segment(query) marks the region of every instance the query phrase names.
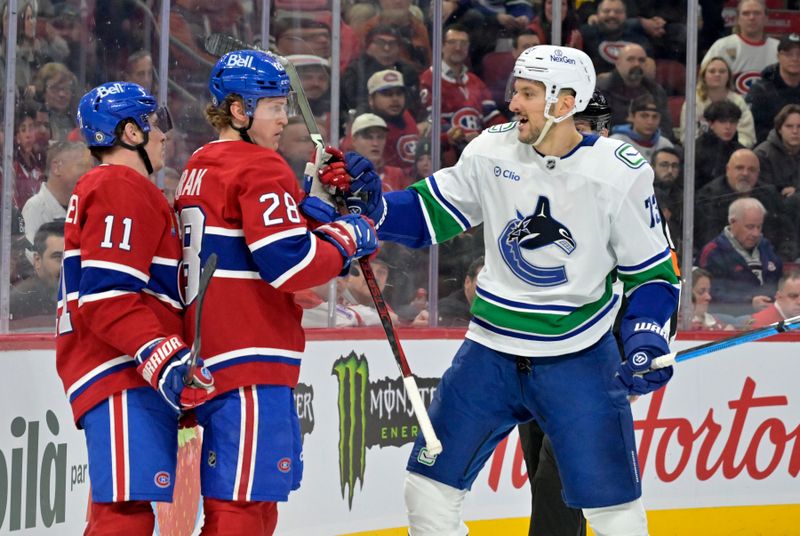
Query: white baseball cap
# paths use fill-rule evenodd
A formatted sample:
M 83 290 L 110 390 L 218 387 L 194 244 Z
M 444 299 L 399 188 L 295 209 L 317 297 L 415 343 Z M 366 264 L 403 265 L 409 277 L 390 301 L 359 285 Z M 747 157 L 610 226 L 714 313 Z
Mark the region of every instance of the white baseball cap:
M 388 130 L 388 127 L 385 121 L 380 117 L 371 113 L 365 113 L 358 116 L 353 122 L 351 129 L 351 135 L 356 135 L 356 133 L 369 128 L 378 127 L 383 128 Z
M 375 92 L 397 87 L 404 87 L 404 80 L 402 75 L 399 71 L 393 70 L 383 70 L 375 73 L 368 79 L 367 86 L 369 94 L 371 95 Z

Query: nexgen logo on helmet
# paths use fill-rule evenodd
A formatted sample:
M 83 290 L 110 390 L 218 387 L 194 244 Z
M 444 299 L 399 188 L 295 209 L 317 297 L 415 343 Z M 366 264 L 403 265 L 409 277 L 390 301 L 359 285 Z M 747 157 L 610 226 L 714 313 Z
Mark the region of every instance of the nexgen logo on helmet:
M 591 60 L 584 52 L 574 48 L 549 45 L 538 45 L 525 50 L 514 63 L 513 77 L 540 82 L 545 86 L 547 103 L 545 110 L 545 117 L 557 123 L 562 121 L 576 112 L 584 110 L 592 97 L 596 80 L 596 74 Z M 557 102 L 559 93 L 566 88 L 575 91 L 575 106 L 572 111 L 557 119 L 549 114 L 551 106 Z M 512 94 L 507 95 L 509 101 Z M 513 90 L 513 83 L 509 88 Z

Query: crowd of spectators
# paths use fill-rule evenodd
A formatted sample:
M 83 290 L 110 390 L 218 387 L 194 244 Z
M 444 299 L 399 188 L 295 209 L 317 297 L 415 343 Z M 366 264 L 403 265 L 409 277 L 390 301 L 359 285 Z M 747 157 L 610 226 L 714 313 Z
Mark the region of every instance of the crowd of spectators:
M 703 2 L 696 98 L 696 128 L 687 128 L 685 102 L 686 4 L 627 0 L 561 1 L 561 43 L 582 49 L 593 59 L 601 89 L 612 110 L 611 136 L 633 145 L 653 164 L 657 200 L 675 242 L 680 245 L 684 192 L 683 147 L 692 142 L 696 150 L 693 261 L 701 270 L 692 293 L 698 328 L 745 326 L 786 296 L 784 271 L 791 274 L 800 257 L 800 35 L 768 35 L 768 11 L 762 0 L 742 0 L 726 4 L 735 15 L 732 29 L 724 28 L 722 0 Z M 329 0 L 274 0 L 268 39 L 258 35 L 261 2 L 226 0 L 173 0 L 169 17 L 168 100 L 176 125 L 168 140 L 167 170 L 152 179 L 170 196 L 190 151 L 213 137 L 201 116 L 208 100 L 205 82 L 214 58 L 202 48 L 208 32 L 226 32 L 247 42 L 263 43 L 293 61 L 323 137 L 365 155 L 382 174 L 385 190 L 399 190 L 432 173 L 432 143 L 440 144 L 442 165 L 454 165 L 467 143 L 488 127 L 511 120 L 504 98 L 515 58 L 527 47 L 550 42 L 553 25 L 553 0 L 443 0 L 442 58 L 433 58 L 433 6 L 430 0 L 345 0 L 342 4 L 343 21 L 335 43 Z M 65 218 L 70 193 L 78 177 L 94 164 L 76 129 L 75 104 L 86 89 L 108 80 L 123 79 L 157 90 L 159 11 L 148 2 L 78 2 L 74 0 L 19 0 L 17 50 L 11 59 L 6 50 L 8 7 L 0 0 L 3 19 L 0 64 L 14 61 L 16 104 L 13 134 L 12 323 L 39 314 L 55 303 L 42 298 L 56 288 L 52 271 L 58 233 L 52 224 Z M 428 253 L 391 247 L 379 264 L 393 313 L 400 324 L 421 325 L 428 321 Z M 439 299 L 439 324 L 465 324 L 469 316 L 448 312 L 468 304 L 484 239 L 479 228 L 439 248 Z M 300 180 L 314 147 L 299 116 L 285 126 L 279 150 Z M 352 315 L 359 292 L 350 276 L 339 282 L 339 324 L 366 325 L 369 314 Z M 338 49 L 340 130 L 331 132 L 332 50 Z M 299 299 L 311 317 L 328 305 L 326 289 Z M 433 62 L 441 63 L 442 101 L 432 102 Z M 442 122 L 440 140 L 431 140 L 431 121 L 438 108 Z

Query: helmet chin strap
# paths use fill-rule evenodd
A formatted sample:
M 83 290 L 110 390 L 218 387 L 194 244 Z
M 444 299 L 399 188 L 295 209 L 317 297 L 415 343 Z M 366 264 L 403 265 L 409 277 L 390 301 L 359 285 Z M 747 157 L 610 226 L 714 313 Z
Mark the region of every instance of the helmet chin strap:
M 548 100 L 548 106 L 545 111 L 544 115 L 547 120 L 536 141 L 532 145 L 535 147 L 539 146 L 544 140 L 553 125 L 562 121 L 575 114 L 575 108 L 569 113 L 563 116 L 556 118 L 550 114 L 550 109 L 557 104 L 557 100 Z
M 148 175 L 153 174 L 154 169 L 147 153 L 144 147 L 149 142 L 149 133 L 143 131 L 143 142 L 136 145 L 132 145 L 119 141 L 119 145 L 127 149 L 132 150 L 137 152 L 144 164 Z
M 246 142 L 252 144 L 254 143 L 248 133 L 248 131 L 252 126 L 254 119 L 252 116 L 248 116 L 248 123 L 246 127 L 237 127 L 232 125 L 232 128 L 237 131 L 240 135 L 241 139 Z

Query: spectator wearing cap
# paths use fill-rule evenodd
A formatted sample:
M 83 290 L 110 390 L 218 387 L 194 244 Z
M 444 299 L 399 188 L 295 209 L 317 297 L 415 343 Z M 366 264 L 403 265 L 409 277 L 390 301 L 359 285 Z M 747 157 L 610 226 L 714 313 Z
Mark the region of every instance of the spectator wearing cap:
M 635 98 L 631 103 L 628 118 L 629 123 L 615 126 L 610 137 L 628 142 L 634 147 L 649 161 L 656 150 L 673 146 L 672 142 L 660 134 L 659 126 L 661 119 L 661 113 L 652 95 L 645 93 Z
M 286 56 L 295 67 L 303 89 L 313 113 L 317 120 L 325 125 L 329 131 L 330 119 L 330 62 L 326 59 L 319 56 L 303 54 Z
M 727 62 L 733 72 L 733 84 L 736 91 L 745 96 L 760 77 L 762 70 L 774 61 L 777 50 L 778 40 L 766 35 L 765 28 L 767 21 L 766 6 L 764 0 L 739 0 L 736 13 L 736 20 L 733 34 L 720 38 L 712 44 L 701 62 L 701 67 L 705 67 L 712 58 L 721 57 Z
M 387 139 L 388 127 L 385 121 L 380 117 L 371 113 L 364 113 L 355 118 L 351 127 L 351 137 L 350 144 L 354 150 L 369 160 L 381 178 L 384 191 L 402 190 L 411 183 L 411 178 L 400 167 L 385 165 L 384 152 Z
M 399 57 L 413 65 L 418 73 L 431 64 L 431 47 L 429 33 L 423 21 L 412 13 L 411 0 L 378 0 L 379 10 L 378 14 L 367 20 L 359 30 L 362 42 L 366 45 L 366 37 L 374 27 L 386 25 L 396 28 L 401 38 L 399 49 Z
M 341 106 L 343 111 L 354 110 L 360 113 L 368 110 L 368 80 L 377 72 L 387 70 L 393 70 L 401 73 L 405 84 L 407 104 L 415 119 L 420 119 L 419 88 L 419 75 L 415 66 L 401 58 L 400 49 L 403 38 L 395 27 L 387 25 L 377 25 L 366 34 L 365 48 L 364 52 L 351 62 L 343 72 L 341 90 Z
M 384 155 L 384 160 L 387 165 L 402 168 L 405 174 L 411 175 L 413 170 L 415 148 L 419 138 L 417 125 L 411 112 L 407 107 L 408 95 L 405 89 L 403 77 L 401 73 L 391 70 L 384 70 L 373 74 L 368 81 L 369 99 L 369 111 L 379 116 L 386 122 L 388 129 L 387 140 Z
M 761 167 L 761 178 L 765 183 L 772 184 L 785 197 L 797 197 L 797 192 L 800 187 L 800 103 L 795 104 L 786 104 L 775 117 L 774 128 L 770 132 L 766 140 L 757 146 L 754 150 L 759 159 Z
M 631 103 L 635 98 L 647 93 L 653 96 L 660 116 L 660 134 L 672 140 L 673 136 L 671 117 L 667 107 L 667 98 L 665 90 L 658 84 L 648 79 L 645 75 L 648 66 L 652 61 L 641 46 L 637 44 L 628 44 L 621 49 L 617 58 L 614 70 L 597 76 L 597 89 L 603 92 L 612 110 L 612 124 L 619 125 L 626 123 Z
M 466 28 L 458 23 L 447 27 L 443 33 L 441 89 L 442 144 L 442 162 L 444 166 L 454 165 L 466 145 L 485 128 L 506 122 L 506 118 L 500 113 L 488 87 L 475 74 L 470 72 L 465 63 L 469 54 L 470 42 Z M 421 92 L 421 100 L 430 115 L 432 107 L 431 97 L 433 78 L 433 71 L 430 67 L 420 76 Z
M 697 138 L 695 144 L 695 152 L 697 156 L 695 170 L 695 189 L 698 190 L 716 178 L 724 173 L 731 154 L 744 146 L 738 141 L 737 130 L 742 111 L 733 102 L 726 100 L 710 103 L 704 111 L 704 117 L 709 129 Z
M 64 141 L 55 143 L 47 150 L 46 171 L 47 180 L 42 186 L 37 194 L 28 199 L 22 210 L 22 215 L 25 223 L 26 237 L 33 244 L 35 234 L 41 225 L 47 222 L 66 218 L 68 201 L 79 178 L 92 168 L 93 162 L 91 155 L 85 143 Z
M 800 103 L 800 35 L 793 33 L 784 36 L 779 42 L 777 56 L 778 62 L 767 67 L 761 72 L 761 80 L 753 85 L 748 96 L 748 101 L 751 107 L 754 118 L 756 130 L 756 138 L 759 143 L 765 140 L 769 132 L 774 127 L 774 119 L 778 112 L 787 104 Z

